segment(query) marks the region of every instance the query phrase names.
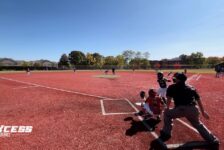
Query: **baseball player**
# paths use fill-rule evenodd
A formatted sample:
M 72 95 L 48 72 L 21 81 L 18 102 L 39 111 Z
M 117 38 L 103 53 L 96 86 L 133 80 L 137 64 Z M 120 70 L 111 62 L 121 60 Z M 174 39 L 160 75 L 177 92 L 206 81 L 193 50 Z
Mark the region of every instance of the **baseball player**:
M 26 71 L 27 75 L 28 75 L 32 74 L 31 73 L 29 68 L 28 67 Z
M 115 75 L 115 67 L 112 67 L 112 74 Z
M 157 95 L 156 91 L 154 89 L 150 89 L 148 93 L 149 95 L 149 96 L 146 100 L 146 105 L 144 107 L 147 111 L 147 109 L 153 113 L 151 114 L 157 117 L 157 120 L 160 120 L 160 115 L 162 111 L 162 110 L 165 105 L 162 99 L 159 95 Z
M 159 85 L 158 94 L 163 100 L 165 104 L 166 102 L 166 96 L 167 86 L 167 82 L 171 82 L 171 81 L 165 78 L 162 72 L 158 72 L 157 75 L 157 81 Z

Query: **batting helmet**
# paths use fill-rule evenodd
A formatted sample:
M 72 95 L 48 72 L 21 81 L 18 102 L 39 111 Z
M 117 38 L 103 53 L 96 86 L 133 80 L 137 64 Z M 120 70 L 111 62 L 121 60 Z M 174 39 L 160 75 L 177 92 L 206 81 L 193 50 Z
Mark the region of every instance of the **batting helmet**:
M 140 92 L 140 97 L 143 98 L 145 97 L 145 92 L 143 91 Z
M 177 73 L 175 76 L 175 78 L 182 82 L 185 82 L 187 80 L 187 76 L 183 73 Z
M 163 72 L 158 72 L 157 75 L 158 78 L 163 78 L 164 74 L 163 76 Z

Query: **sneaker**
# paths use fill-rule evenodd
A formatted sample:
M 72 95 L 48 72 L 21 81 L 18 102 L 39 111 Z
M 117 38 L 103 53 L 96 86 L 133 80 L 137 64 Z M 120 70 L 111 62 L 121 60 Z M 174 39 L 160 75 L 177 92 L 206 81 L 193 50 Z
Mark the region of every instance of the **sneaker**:
M 149 119 L 153 117 L 154 116 L 148 113 L 147 113 L 143 116 L 144 120 L 145 120 Z
M 152 117 L 148 116 L 145 116 L 144 115 L 143 120 L 148 120 Z
M 164 132 L 165 131 L 160 131 L 160 134 L 159 139 L 160 139 L 164 142 L 169 140 L 171 137 L 171 135 Z
M 160 140 L 162 139 L 157 139 L 153 140 L 150 144 L 150 146 L 149 150 L 168 150 L 167 146 L 165 145 L 167 144 L 162 143 L 164 142 Z
M 210 146 L 211 144 L 211 149 L 214 150 L 219 150 L 219 147 L 220 143 L 218 139 L 216 137 L 214 140 L 209 143 L 211 143 Z
M 141 116 L 145 113 L 142 111 L 138 111 L 140 112 L 135 113 L 135 116 Z

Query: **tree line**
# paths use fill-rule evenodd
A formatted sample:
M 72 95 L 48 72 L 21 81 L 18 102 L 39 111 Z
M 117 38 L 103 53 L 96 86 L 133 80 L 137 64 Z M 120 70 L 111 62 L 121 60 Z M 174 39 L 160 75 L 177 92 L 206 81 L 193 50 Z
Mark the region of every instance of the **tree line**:
M 122 54 L 115 56 L 106 56 L 106 57 L 98 53 L 90 53 L 84 54 L 82 51 L 74 50 L 67 55 L 68 54 L 63 54 L 60 59 L 58 65 L 59 69 L 67 69 L 77 67 L 75 68 L 88 69 L 105 69 L 109 68 L 114 67 L 121 69 L 138 69 L 161 68 L 165 68 L 168 66 L 172 68 L 178 67 L 197 68 L 214 68 L 216 64 L 220 63 L 224 61 L 224 57 L 205 57 L 203 53 L 201 52 L 194 52 L 189 55 L 183 54 L 178 57 L 171 59 L 164 59 L 160 60 L 155 63 L 151 60 L 152 61 L 149 60 L 150 54 L 149 52 L 143 52 L 131 50 L 126 50 L 122 52 Z
M 18 61 L 8 58 L 0 58 L 0 70 L 7 69 L 12 69 L 12 70 L 16 69 L 20 70 L 27 67 L 35 69 L 70 69 L 75 67 L 78 69 L 109 69 L 113 67 L 120 69 L 146 69 L 153 68 L 151 69 L 176 68 L 214 68 L 216 64 L 224 62 L 224 57 L 206 57 L 200 52 L 194 52 L 189 55 L 183 54 L 177 57 L 171 59 L 153 60 L 149 60 L 150 54 L 149 52 L 142 52 L 131 50 L 125 50 L 120 54 L 116 56 L 104 56 L 98 53 L 90 53 L 84 54 L 82 51 L 74 50 L 67 54 L 63 54 L 60 59 L 58 63 L 47 60 L 27 61 Z
M 183 54 L 179 56 L 181 63 L 182 64 L 195 66 L 199 68 L 214 68 L 216 64 L 223 62 L 224 62 L 224 56 L 222 57 L 213 57 L 215 56 L 208 57 L 204 57 L 204 56 L 202 52 L 198 52 L 194 53 L 191 53 L 191 55 L 187 55 Z
M 84 54 L 82 51 L 74 50 L 67 55 L 68 54 L 62 54 L 58 64 L 58 67 L 62 69 L 76 68 L 87 69 L 105 69 L 113 67 L 120 69 L 130 69 L 128 68 L 137 69 L 146 69 L 150 68 L 149 57 L 150 54 L 147 52 L 142 53 L 140 51 L 126 50 L 120 55 L 114 56 L 106 56 L 106 57 L 98 53 L 90 53 Z

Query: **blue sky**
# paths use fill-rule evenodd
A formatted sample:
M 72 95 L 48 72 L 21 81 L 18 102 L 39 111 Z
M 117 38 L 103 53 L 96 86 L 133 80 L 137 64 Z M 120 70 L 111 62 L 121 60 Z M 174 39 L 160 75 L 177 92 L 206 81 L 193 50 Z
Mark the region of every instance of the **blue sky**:
M 22 59 L 27 60 L 46 59 L 58 61 L 63 52 L 67 54 L 73 50 L 80 50 L 84 52 L 98 52 L 105 56 L 112 55 L 117 55 L 128 49 L 141 51 L 143 52 L 148 51 L 150 54 L 150 59 L 173 58 L 182 54 L 190 54 L 197 51 L 203 52 L 205 56 L 224 56 L 224 0 L 0 0 L 0 58 L 4 57 L 8 57 L 20 60 Z

